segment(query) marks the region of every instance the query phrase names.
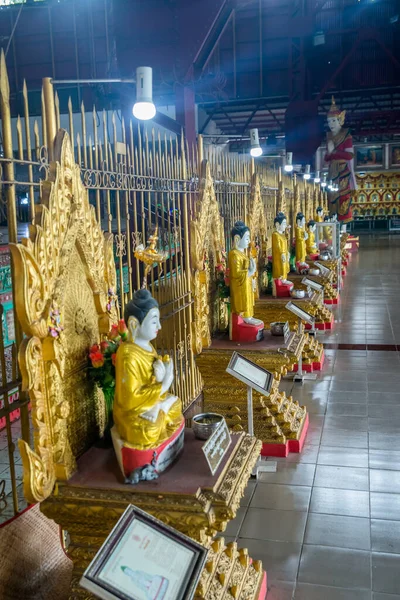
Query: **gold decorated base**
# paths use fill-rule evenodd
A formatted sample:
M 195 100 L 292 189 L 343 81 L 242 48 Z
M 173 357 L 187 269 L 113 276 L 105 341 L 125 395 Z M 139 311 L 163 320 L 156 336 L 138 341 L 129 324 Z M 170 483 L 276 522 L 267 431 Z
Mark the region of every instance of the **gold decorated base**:
M 40 505 L 44 514 L 58 523 L 64 531 L 68 532 L 69 542 L 67 551 L 74 564 L 71 599 L 88 599 L 93 597 L 79 587 L 79 579 L 128 505 L 133 504 L 208 547 L 214 548 L 202 578 L 197 597 L 210 599 L 238 597 L 231 593 L 231 588 L 244 589 L 248 581 L 253 581 L 253 594 L 240 597 L 257 598 L 257 587 L 262 578 L 261 564 L 255 562 L 251 568 L 245 559 L 246 551 L 237 551 L 236 547 L 225 547 L 222 541 L 211 547 L 214 537 L 225 530 L 228 522 L 235 517 L 252 470 L 260 454 L 261 441 L 242 433 L 233 433 L 231 444 L 216 475 L 211 475 L 202 451 L 203 442 L 195 439 L 192 430 L 186 430 L 184 450 L 179 460 L 156 481 L 142 482 L 134 486 L 123 484 L 113 449 L 92 448 L 79 459 L 77 473 L 67 482 L 58 482 L 53 494 Z M 219 595 L 214 595 L 214 590 L 219 590 Z M 228 569 L 226 577 L 222 569 Z
M 266 328 L 269 328 L 270 323 L 277 322 L 284 322 L 288 321 L 291 329 L 297 329 L 298 322 L 298 318 L 292 313 L 285 308 L 290 298 L 284 299 L 262 298 L 256 302 L 255 311 L 259 318 L 263 320 Z M 319 294 L 314 293 L 310 299 L 296 299 L 295 302 L 308 313 L 315 317 L 316 323 L 327 324 L 331 322 L 332 314 L 323 304 Z M 296 288 L 305 289 L 304 286 L 300 286 L 296 284 Z
M 204 381 L 204 402 L 206 410 L 223 414 L 230 428 L 236 431 L 248 431 L 247 399 L 245 386 L 233 378 L 226 374 L 226 368 L 231 357 L 232 351 L 226 350 L 209 350 L 203 352 L 201 356 L 196 360 Z M 295 440 L 300 439 L 306 417 L 306 409 L 291 397 L 279 391 L 279 376 L 277 375 L 269 395 L 263 396 L 257 393 L 253 393 L 253 417 L 254 433 L 263 443 L 284 444 L 290 439 Z M 265 353 L 245 350 L 241 347 L 239 352 L 259 365 L 271 371 L 276 371 L 276 364 L 271 363 L 271 357 L 265 357 Z

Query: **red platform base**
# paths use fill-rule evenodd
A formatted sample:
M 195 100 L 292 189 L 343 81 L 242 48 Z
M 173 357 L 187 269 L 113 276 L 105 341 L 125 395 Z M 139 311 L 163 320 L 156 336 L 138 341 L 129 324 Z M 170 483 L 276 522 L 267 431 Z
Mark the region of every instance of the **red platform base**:
M 267 573 L 264 571 L 263 577 L 260 589 L 260 594 L 259 592 L 258 600 L 266 600 L 267 596 Z
M 346 250 L 350 253 L 354 253 L 358 252 L 359 248 L 359 238 L 354 238 L 350 237 L 347 239 L 346 246 Z
M 328 305 L 337 305 L 339 302 L 339 295 L 337 298 L 333 299 L 324 299 L 324 303 Z
M 315 254 L 309 254 L 307 258 L 311 261 L 317 261 L 319 258 L 319 254 L 317 253 Z
M 284 298 L 291 297 L 291 292 L 294 286 L 293 282 L 289 284 L 285 284 L 279 279 L 275 279 L 273 282 L 273 293 L 274 297 L 279 298 Z
M 240 315 L 233 314 L 231 318 L 231 332 L 230 339 L 235 342 L 246 343 L 261 341 L 263 337 L 264 324 L 258 325 L 258 326 L 245 323 L 243 319 Z
M 315 329 L 320 330 L 325 330 L 326 328 L 326 324 L 324 323 L 315 323 Z M 305 328 L 307 330 L 311 330 L 312 328 L 312 326 L 310 324 L 306 323 Z
M 275 457 L 287 457 L 289 453 L 301 453 L 304 445 L 305 440 L 309 425 L 309 416 L 310 415 L 306 414 L 306 418 L 303 427 L 300 438 L 299 440 L 289 440 L 284 444 L 280 444 L 264 443 L 262 447 L 261 454 L 262 456 Z

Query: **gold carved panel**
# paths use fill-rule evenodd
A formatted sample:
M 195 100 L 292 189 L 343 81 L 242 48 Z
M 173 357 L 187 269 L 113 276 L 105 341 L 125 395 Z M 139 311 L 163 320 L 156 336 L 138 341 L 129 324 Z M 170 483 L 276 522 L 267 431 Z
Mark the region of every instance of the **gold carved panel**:
M 14 292 L 18 317 L 26 337 L 18 352 L 24 387 L 30 395 L 34 428 L 34 451 L 23 440 L 19 441 L 24 468 L 24 493 L 29 502 L 43 501 L 51 492 L 56 479 L 67 480 L 75 470 L 75 461 L 98 437 L 104 424 L 103 408 L 93 385 L 86 377 L 87 354 L 90 346 L 108 332 L 111 324 L 118 318 L 118 309 L 115 299 L 116 279 L 111 234 L 104 235 L 89 202 L 88 195 L 81 181 L 79 167 L 74 161 L 68 133 L 60 129 L 55 142 L 55 161 L 51 164 L 47 180 L 43 182 L 40 203 L 36 205 L 35 222 L 29 227 L 29 237 L 11 247 L 18 283 Z

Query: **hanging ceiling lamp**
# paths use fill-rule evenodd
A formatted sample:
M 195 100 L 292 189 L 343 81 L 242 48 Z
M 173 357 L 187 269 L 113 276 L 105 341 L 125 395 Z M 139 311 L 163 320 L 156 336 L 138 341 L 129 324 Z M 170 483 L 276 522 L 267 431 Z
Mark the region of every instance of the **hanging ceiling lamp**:
M 133 115 L 139 120 L 150 120 L 156 115 L 156 108 L 153 102 L 152 95 L 152 67 L 138 67 L 136 71 L 136 101 L 133 107 Z

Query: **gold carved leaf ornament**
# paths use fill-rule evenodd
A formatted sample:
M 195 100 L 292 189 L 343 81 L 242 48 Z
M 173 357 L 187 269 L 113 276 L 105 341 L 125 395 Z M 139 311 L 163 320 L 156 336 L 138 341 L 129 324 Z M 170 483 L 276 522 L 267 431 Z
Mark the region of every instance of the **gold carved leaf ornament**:
M 70 140 L 66 131 L 60 130 L 56 137 L 54 153 L 55 161 L 51 163 L 46 181 L 42 183 L 40 203 L 35 206 L 35 224 L 29 226 L 29 237 L 18 244 L 10 244 L 18 284 L 15 290 L 15 299 L 17 314 L 26 338 L 20 346 L 19 357 L 24 389 L 28 391 L 31 401 L 34 430 L 34 451 L 23 441 L 19 441 L 24 469 L 24 493 L 29 502 L 40 502 L 50 495 L 56 480 L 69 480 L 76 467 L 75 458 L 86 450 L 97 438 L 101 421 L 98 396 L 94 385 L 86 376 L 88 349 L 104 334 L 108 333 L 111 324 L 117 320 L 116 281 L 112 235 L 104 236 L 81 180 L 79 166 L 74 163 Z

